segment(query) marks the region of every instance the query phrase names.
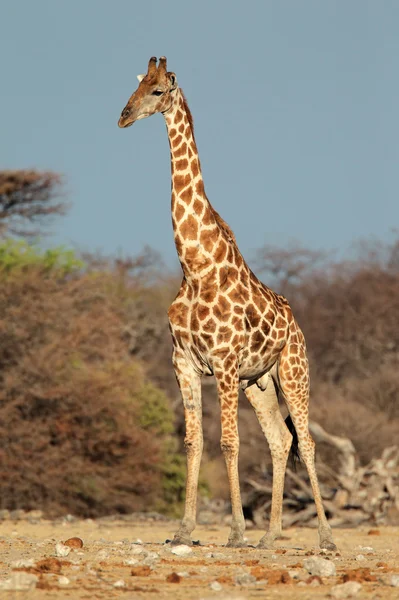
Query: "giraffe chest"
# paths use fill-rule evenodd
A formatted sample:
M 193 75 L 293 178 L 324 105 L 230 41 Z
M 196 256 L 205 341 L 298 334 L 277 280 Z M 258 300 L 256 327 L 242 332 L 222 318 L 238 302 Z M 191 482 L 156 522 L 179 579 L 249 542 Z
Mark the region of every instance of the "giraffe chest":
M 172 304 L 169 310 L 170 327 L 175 346 L 180 348 L 198 372 L 205 374 L 212 374 L 215 360 L 233 355 L 237 359 L 240 379 L 251 379 L 268 371 L 275 362 L 286 342 L 288 325 L 287 321 L 270 314 L 262 314 L 251 304 L 244 306 L 219 294 L 217 302 L 206 302 L 202 299 L 191 302 L 179 297 Z

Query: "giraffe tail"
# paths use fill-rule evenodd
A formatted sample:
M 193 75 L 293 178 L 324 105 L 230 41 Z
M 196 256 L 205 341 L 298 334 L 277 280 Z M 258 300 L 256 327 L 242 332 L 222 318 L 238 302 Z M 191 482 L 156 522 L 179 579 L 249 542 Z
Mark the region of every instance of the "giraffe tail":
M 292 436 L 292 443 L 289 455 L 292 469 L 296 472 L 296 467 L 297 463 L 301 461 L 299 450 L 299 444 L 297 432 L 295 428 L 294 424 L 290 415 L 284 420 L 287 427 Z M 271 373 L 272 378 L 275 388 L 277 396 L 283 399 L 286 403 L 286 400 L 282 390 L 279 378 L 278 367 L 278 363 L 275 364 L 277 365 L 272 368 Z
M 296 472 L 296 464 L 300 461 L 300 457 L 298 443 L 298 436 L 293 422 L 289 414 L 285 420 L 285 424 L 293 437 L 292 443 L 290 451 L 290 458 L 292 469 Z

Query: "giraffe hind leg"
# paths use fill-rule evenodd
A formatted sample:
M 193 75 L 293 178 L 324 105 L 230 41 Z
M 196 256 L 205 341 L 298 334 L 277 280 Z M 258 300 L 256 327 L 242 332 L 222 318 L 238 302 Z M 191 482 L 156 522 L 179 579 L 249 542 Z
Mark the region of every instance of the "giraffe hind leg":
M 254 410 L 270 448 L 272 459 L 273 471 L 272 503 L 271 508 L 269 529 L 260 541 L 258 547 L 263 548 L 273 548 L 275 538 L 281 537 L 282 523 L 282 507 L 284 482 L 287 460 L 292 441 L 292 437 L 283 419 L 279 408 L 276 390 L 272 378 L 268 376 L 268 381 L 262 381 L 262 385 L 253 385 L 246 388 L 245 393 Z
M 319 524 L 319 539 L 320 547 L 331 550 L 336 549 L 332 536 L 331 529 L 326 517 L 323 506 L 315 465 L 315 444 L 309 432 L 308 422 L 309 402 L 309 383 L 308 364 L 303 344 L 289 344 L 284 349 L 281 355 L 278 370 L 278 376 L 279 386 L 286 402 L 298 440 L 299 454 L 307 469 L 313 493 Z M 300 358 L 291 361 L 292 356 Z

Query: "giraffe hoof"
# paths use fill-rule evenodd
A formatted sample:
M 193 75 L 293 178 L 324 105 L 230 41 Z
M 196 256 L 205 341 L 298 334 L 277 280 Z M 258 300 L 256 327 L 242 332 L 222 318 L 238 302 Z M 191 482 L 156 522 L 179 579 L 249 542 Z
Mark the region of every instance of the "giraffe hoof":
M 180 535 L 175 535 L 173 539 L 173 540 L 170 541 L 170 544 L 173 546 L 183 545 L 192 546 L 193 543 L 189 537 L 179 536 Z
M 321 549 L 325 549 L 331 551 L 336 551 L 337 549 L 337 547 L 332 541 L 328 540 L 322 540 L 324 541 L 320 542 L 320 547 Z
M 256 547 L 258 549 L 263 549 L 270 550 L 274 549 L 274 543 L 272 542 L 266 542 L 261 540 Z
M 247 547 L 247 544 L 242 540 L 228 540 L 227 544 L 226 545 L 227 548 L 242 548 Z

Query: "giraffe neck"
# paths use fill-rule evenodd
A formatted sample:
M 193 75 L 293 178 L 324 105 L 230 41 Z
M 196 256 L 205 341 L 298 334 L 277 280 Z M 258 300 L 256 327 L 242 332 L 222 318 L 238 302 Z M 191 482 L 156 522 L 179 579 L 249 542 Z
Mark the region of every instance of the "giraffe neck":
M 177 88 L 175 100 L 170 110 L 164 114 L 168 133 L 171 155 L 172 195 L 172 218 L 175 242 L 180 262 L 187 281 L 197 279 L 211 268 L 214 258 L 212 251 L 215 244 L 211 245 L 209 237 L 218 238 L 222 233 L 220 224 L 225 224 L 213 208 L 206 197 L 198 153 L 193 130 L 191 114 L 181 91 Z

